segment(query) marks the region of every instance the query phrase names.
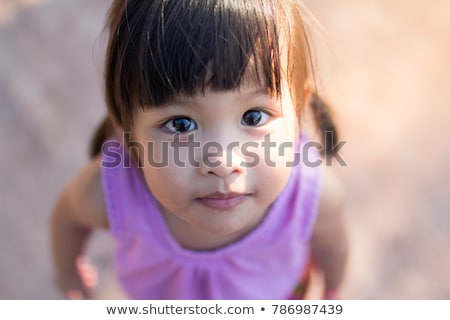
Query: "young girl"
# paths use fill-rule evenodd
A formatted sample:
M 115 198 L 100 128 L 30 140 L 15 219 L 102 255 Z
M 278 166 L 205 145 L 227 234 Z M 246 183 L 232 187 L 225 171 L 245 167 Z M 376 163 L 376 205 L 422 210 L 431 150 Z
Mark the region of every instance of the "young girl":
M 347 250 L 342 218 L 343 198 L 339 183 L 327 167 L 321 165 L 317 150 L 311 148 L 299 120 L 310 104 L 322 129 L 333 127 L 318 97 L 311 103 L 309 46 L 302 18 L 304 7 L 299 1 L 281 0 L 218 1 L 196 0 L 116 0 L 110 9 L 108 24 L 110 32 L 105 71 L 106 95 L 109 115 L 96 134 L 92 152 L 93 159 L 61 195 L 52 214 L 53 249 L 58 285 L 69 298 L 89 298 L 89 272 L 79 264 L 89 234 L 96 228 L 108 228 L 115 242 L 116 271 L 125 292 L 133 299 L 277 299 L 300 298 L 311 264 L 324 274 L 324 298 L 335 298 L 342 278 Z

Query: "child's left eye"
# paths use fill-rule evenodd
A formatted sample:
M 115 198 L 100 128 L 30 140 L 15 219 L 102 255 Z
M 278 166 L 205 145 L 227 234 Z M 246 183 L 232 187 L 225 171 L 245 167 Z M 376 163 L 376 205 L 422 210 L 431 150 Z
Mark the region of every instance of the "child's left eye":
M 270 116 L 268 113 L 258 110 L 250 110 L 246 112 L 245 112 L 241 120 L 241 124 L 247 126 L 260 126 L 264 124 L 269 120 Z

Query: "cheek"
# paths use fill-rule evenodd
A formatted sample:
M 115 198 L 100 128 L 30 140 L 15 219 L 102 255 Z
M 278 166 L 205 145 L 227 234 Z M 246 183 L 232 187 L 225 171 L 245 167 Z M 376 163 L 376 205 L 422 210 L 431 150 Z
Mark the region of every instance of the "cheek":
M 257 155 L 258 165 L 248 170 L 255 170 L 251 176 L 257 178 L 256 185 L 265 190 L 276 193 L 281 191 L 285 185 L 296 162 L 295 144 L 297 139 L 295 134 L 286 134 L 285 129 L 280 129 L 272 132 L 271 135 L 266 136 L 264 141 L 260 141 L 259 148 L 254 150 Z
M 155 168 L 147 166 L 143 170 L 144 177 L 148 186 L 154 195 L 159 194 L 163 194 L 167 193 L 173 183 L 166 177 L 170 175 L 170 170 L 167 168 Z
M 146 158 L 145 160 L 145 164 L 157 168 L 166 168 L 169 164 L 169 146 L 170 146 L 168 142 L 149 142 L 144 154 Z
M 268 153 L 266 149 L 265 155 L 270 154 L 271 163 L 273 162 L 278 169 L 282 170 L 290 163 L 294 160 L 296 144 L 298 139 L 298 133 L 295 129 L 291 122 L 291 126 L 283 126 L 274 131 L 270 135 L 270 143 L 274 147 L 270 148 L 270 153 Z
M 183 172 L 178 169 L 170 167 L 162 168 L 147 167 L 142 169 L 148 187 L 155 198 L 163 207 L 174 209 L 175 208 L 181 207 L 185 204 L 185 200 L 189 198 L 189 186 L 185 184 L 188 180 L 183 174 Z
M 187 168 L 197 168 L 199 165 L 199 155 L 200 149 L 198 145 L 196 145 L 201 143 L 195 141 L 195 137 L 191 137 L 192 141 L 184 137 L 178 140 L 176 139 L 172 141 L 162 141 L 154 140 L 145 144 L 145 150 L 141 158 L 145 164 L 155 168 L 171 168 L 175 171 L 180 171 Z
M 264 163 L 264 168 L 262 165 L 259 169 L 257 175 L 257 183 L 256 183 L 260 201 L 263 205 L 267 206 L 277 199 L 280 194 L 285 187 L 289 179 L 292 169 L 283 164 L 284 165 L 277 165 L 276 167 L 268 166 Z

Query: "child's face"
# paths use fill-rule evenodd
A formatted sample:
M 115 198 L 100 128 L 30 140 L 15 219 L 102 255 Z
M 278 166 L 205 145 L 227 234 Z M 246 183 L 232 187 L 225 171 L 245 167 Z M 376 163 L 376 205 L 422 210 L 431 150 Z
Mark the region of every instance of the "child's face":
M 291 170 L 287 163 L 293 160 L 295 143 L 298 135 L 298 120 L 286 83 L 284 83 L 281 102 L 267 94 L 263 87 L 252 85 L 242 85 L 239 90 L 222 92 L 206 91 L 204 95 L 198 94 L 192 98 L 180 96 L 163 106 L 139 112 L 135 118 L 134 137 L 144 146 L 145 152 L 140 157 L 146 182 L 159 204 L 171 231 L 176 234 L 180 230 L 185 233 L 189 232 L 194 236 L 205 234 L 226 238 L 239 238 L 253 228 L 261 221 L 268 209 L 287 183 Z

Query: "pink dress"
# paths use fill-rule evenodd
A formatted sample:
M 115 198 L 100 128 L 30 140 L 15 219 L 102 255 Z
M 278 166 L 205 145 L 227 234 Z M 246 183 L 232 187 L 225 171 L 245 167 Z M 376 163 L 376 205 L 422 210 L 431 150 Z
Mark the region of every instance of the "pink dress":
M 309 166 L 301 161 L 293 170 L 286 186 L 260 225 L 242 239 L 225 247 L 212 251 L 193 251 L 182 248 L 171 235 L 160 211 L 156 200 L 150 192 L 137 168 L 121 165 L 102 168 L 102 176 L 105 199 L 111 234 L 115 242 L 115 259 L 118 278 L 129 298 L 136 299 L 275 299 L 286 299 L 291 297 L 297 285 L 307 271 L 309 260 L 309 244 L 317 210 L 320 185 L 320 168 Z M 319 159 L 316 150 L 310 150 L 309 159 Z M 302 134 L 300 148 L 306 141 Z

